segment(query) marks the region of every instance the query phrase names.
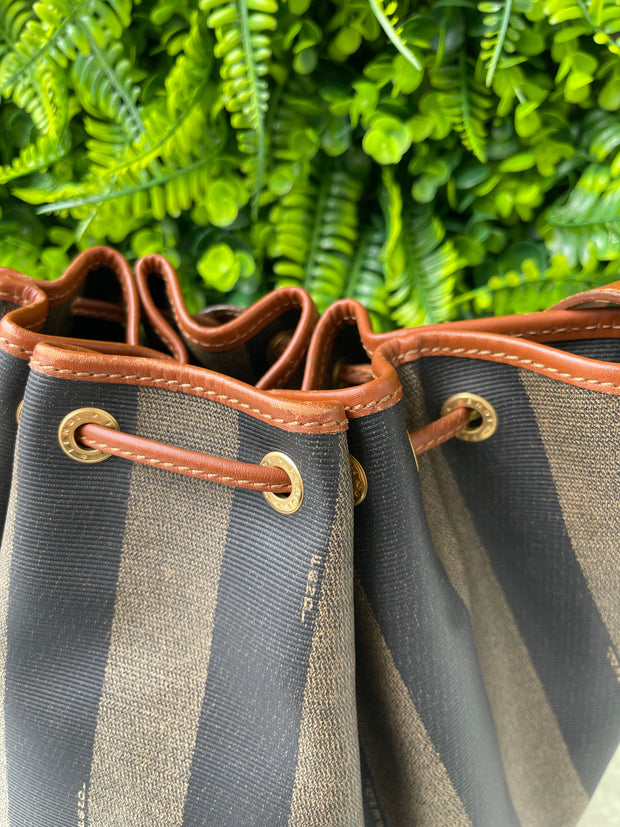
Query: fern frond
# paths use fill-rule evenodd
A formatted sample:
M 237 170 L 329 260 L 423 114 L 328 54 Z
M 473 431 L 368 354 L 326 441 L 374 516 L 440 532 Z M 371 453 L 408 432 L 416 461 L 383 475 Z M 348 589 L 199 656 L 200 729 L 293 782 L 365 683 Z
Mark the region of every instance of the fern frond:
M 400 326 L 408 327 L 445 321 L 453 315 L 453 300 L 457 275 L 462 268 L 458 253 L 452 242 L 445 239 L 445 228 L 430 206 L 414 204 L 411 200 L 403 207 L 402 192 L 392 173 L 385 171 L 383 178 L 384 188 L 382 194 L 383 207 L 388 230 L 385 251 L 386 282 L 392 319 Z
M 359 300 L 370 312 L 375 330 L 382 331 L 390 329 L 390 310 L 388 301 L 389 297 L 383 263 L 385 239 L 385 229 L 381 216 L 377 215 L 371 221 L 360 233 L 354 258 L 352 262 L 344 296 Z
M 479 0 L 478 9 L 483 16 L 484 35 L 481 44 L 480 57 L 487 67 L 485 82 L 487 87 L 491 87 L 493 79 L 503 54 L 514 54 L 518 47 L 519 39 L 525 27 L 525 22 L 522 17 L 523 13 L 530 11 L 533 7 L 533 0 Z
M 595 43 L 606 46 L 613 54 L 620 55 L 620 4 L 615 0 L 546 0 L 543 4 L 543 10 L 552 25 L 562 27 L 562 38 L 566 39 L 568 35 L 575 38 L 583 34 L 592 35 Z
M 16 159 L 10 164 L 0 168 L 0 184 L 5 184 L 11 181 L 29 174 L 47 169 L 67 154 L 71 147 L 70 137 L 66 129 L 59 137 L 43 135 L 38 138 L 35 143 L 24 148 Z
M 256 214 L 264 179 L 266 163 L 266 147 L 265 114 L 268 108 L 269 90 L 266 78 L 271 57 L 271 38 L 269 33 L 277 28 L 275 15 L 278 10 L 277 0 L 200 0 L 200 9 L 208 12 L 207 25 L 215 31 L 217 42 L 214 53 L 222 61 L 220 72 L 223 82 L 224 103 L 231 116 L 231 124 L 235 130 L 240 151 L 252 159 L 246 169 L 252 192 L 253 209 Z
M 397 0 L 369 0 L 370 5 L 376 18 L 389 39 L 396 48 L 410 64 L 421 72 L 422 67 L 419 60 L 409 47 L 403 34 L 403 28 L 399 21 L 398 12 L 398 4 Z
M 545 218 L 553 233 L 550 243 L 550 249 L 554 252 L 563 255 L 573 266 L 579 262 L 585 264 L 593 260 L 608 261 L 620 258 L 620 180 L 612 178 L 608 167 L 594 164 L 587 167 L 564 205 L 555 205 L 548 210 Z
M 108 204 L 109 213 L 124 214 L 134 212 L 140 216 L 148 209 L 156 220 L 161 220 L 167 215 L 178 216 L 182 210 L 188 210 L 193 203 L 204 199 L 210 181 L 209 170 L 211 159 L 204 158 L 179 169 L 168 169 L 162 168 L 159 175 L 130 186 L 110 188 L 106 191 L 96 191 L 94 182 L 82 185 L 69 184 L 51 189 L 31 187 L 14 189 L 16 195 L 31 204 L 43 204 L 37 210 L 37 214 L 61 213 L 70 212 L 74 217 L 82 219 L 90 214 L 89 206 Z
M 273 269 L 277 277 L 277 285 L 300 284 L 308 290 L 321 311 L 343 294 L 353 259 L 358 235 L 358 207 L 363 184 L 347 172 L 319 163 L 312 180 L 294 186 L 271 211 L 270 218 L 275 227 L 275 238 L 270 253 L 276 260 Z
M 0 58 L 7 51 L 13 48 L 27 22 L 32 19 L 31 3 L 24 0 L 13 0 L 13 2 L 5 3 L 0 8 Z
M 457 64 L 442 66 L 431 74 L 431 83 L 439 91 L 438 100 L 444 114 L 451 120 L 454 130 L 458 133 L 465 148 L 472 152 L 483 164 L 486 160 L 486 123 L 491 105 L 489 90 L 485 86 L 480 77 L 482 63 L 478 63 L 473 68 L 466 57 L 465 50 L 460 50 Z
M 74 60 L 78 52 L 87 55 L 90 49 L 89 36 L 102 48 L 110 41 L 120 39 L 123 29 L 129 26 L 132 0 L 56 0 L 53 4 L 41 2 L 35 3 L 33 9 L 38 19 L 31 19 L 23 29 L 13 51 L 6 55 L 0 65 L 0 93 L 7 97 L 19 85 L 27 84 L 38 72 L 41 63 L 54 63 L 64 68 L 69 60 Z
M 146 131 L 136 102 L 139 96 L 139 88 L 131 79 L 132 65 L 126 57 L 122 44 L 118 42 L 110 44 L 105 51 L 100 48 L 88 32 L 90 51 L 88 55 L 79 54 L 72 65 L 72 76 L 79 101 L 86 112 L 95 117 L 115 122 L 123 126 L 128 141 L 135 140 Z

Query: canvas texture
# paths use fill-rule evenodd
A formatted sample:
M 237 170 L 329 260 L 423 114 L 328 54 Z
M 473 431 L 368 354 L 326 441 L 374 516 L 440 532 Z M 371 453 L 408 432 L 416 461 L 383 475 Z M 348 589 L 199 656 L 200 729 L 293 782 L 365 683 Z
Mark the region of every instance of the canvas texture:
M 78 382 L 32 372 L 28 379 L 0 566 L 0 679 L 3 683 L 0 752 L 7 764 L 0 774 L 0 824 L 11 825 L 122 827 L 161 825 L 356 825 L 362 821 L 354 679 L 352 493 L 345 435 L 289 432 L 218 402 L 160 388 Z M 65 413 L 88 404 L 111 412 L 126 432 L 219 456 L 257 464 L 268 451 L 281 450 L 294 458 L 304 478 L 304 505 L 293 515 L 274 512 L 260 492 L 232 488 L 112 457 L 99 465 L 84 466 L 66 457 L 58 446 L 57 427 Z M 310 582 L 313 598 L 305 604 Z
M 620 733 L 619 595 L 618 450 L 609 437 L 618 421 L 619 397 L 576 387 L 518 367 L 469 358 L 425 358 L 398 368 L 405 399 L 394 408 L 350 423 L 351 448 L 369 475 L 369 497 L 355 510 L 356 621 L 358 710 L 367 824 L 481 824 L 575 825 L 617 747 Z M 419 475 L 406 435 L 438 418 L 443 402 L 455 392 L 475 393 L 490 401 L 498 413 L 499 428 L 490 440 L 475 444 L 453 439 L 419 456 Z M 592 342 L 587 352 L 592 358 L 599 348 Z

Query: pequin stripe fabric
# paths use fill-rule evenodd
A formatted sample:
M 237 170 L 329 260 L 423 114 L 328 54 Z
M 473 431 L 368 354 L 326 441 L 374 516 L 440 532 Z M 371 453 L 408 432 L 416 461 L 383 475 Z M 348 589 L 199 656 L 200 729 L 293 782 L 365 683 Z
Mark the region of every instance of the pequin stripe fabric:
M 618 574 L 620 562 L 618 543 L 618 450 L 608 439 L 618 418 L 619 398 L 572 386 L 533 372 L 511 366 L 460 358 L 441 357 L 420 360 L 400 368 L 407 429 L 417 429 L 437 418 L 443 401 L 456 392 L 476 393 L 487 399 L 497 410 L 499 425 L 494 437 L 482 443 L 466 443 L 455 439 L 420 456 L 420 485 L 433 548 L 469 616 L 506 782 L 519 824 L 527 825 L 575 824 L 613 754 L 620 736 L 620 671 L 618 667 Z M 595 342 L 588 355 L 597 355 Z
M 0 780 L 0 822 L 14 827 L 197 825 L 355 825 L 362 822 L 362 800 L 354 682 L 352 540 L 352 493 L 345 434 L 291 433 L 219 403 L 162 388 L 80 382 L 31 372 L 27 385 L 7 525 L 0 555 L 0 678 L 4 680 L 2 738 L 7 771 Z M 259 492 L 231 488 L 114 458 L 91 467 L 72 462 L 59 450 L 56 432 L 63 415 L 79 406 L 99 406 L 116 416 L 123 430 L 191 449 L 256 463 L 270 450 L 282 450 L 296 460 L 304 480 L 305 502 L 295 515 L 276 514 Z
M 437 558 L 426 521 L 415 462 L 404 423 L 401 402 L 385 410 L 350 421 L 349 442 L 350 452 L 362 463 L 369 481 L 367 498 L 355 510 L 357 698 L 361 750 L 367 770 L 364 789 L 368 808 L 373 813 L 366 823 L 392 825 L 417 824 L 518 824 L 502 769 L 499 746 L 479 664 L 469 614 Z

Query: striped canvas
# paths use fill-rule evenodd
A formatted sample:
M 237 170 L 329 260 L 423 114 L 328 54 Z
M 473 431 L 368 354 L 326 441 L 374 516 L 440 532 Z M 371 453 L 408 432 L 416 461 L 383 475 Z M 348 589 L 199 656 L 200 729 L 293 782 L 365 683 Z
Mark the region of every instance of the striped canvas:
M 19 446 L 0 563 L 0 762 L 0 825 L 49 827 L 117 827 L 361 824 L 362 817 L 354 674 L 351 482 L 345 434 L 313 432 L 313 423 L 296 433 L 226 404 L 165 387 L 80 381 L 40 369 L 30 373 L 19 431 Z M 65 413 L 87 404 L 113 413 L 125 432 L 206 453 L 256 463 L 271 449 L 293 456 L 304 478 L 303 506 L 292 516 L 275 513 L 260 492 L 232 488 L 116 458 L 91 467 L 76 463 L 60 452 L 56 430 Z
M 368 497 L 355 511 L 357 698 L 366 825 L 530 825 L 566 827 L 577 822 L 620 740 L 620 576 L 617 431 L 620 397 L 569 384 L 515 365 L 443 356 L 413 361 L 398 368 L 405 399 L 388 410 L 350 421 L 350 450 L 364 465 L 369 481 Z M 490 440 L 476 444 L 453 439 L 420 455 L 418 473 L 407 435 L 439 418 L 442 403 L 454 393 L 465 391 L 483 396 L 496 408 L 500 427 Z M 608 341 L 571 346 L 593 358 L 614 348 Z M 405 339 L 399 352 L 409 350 Z

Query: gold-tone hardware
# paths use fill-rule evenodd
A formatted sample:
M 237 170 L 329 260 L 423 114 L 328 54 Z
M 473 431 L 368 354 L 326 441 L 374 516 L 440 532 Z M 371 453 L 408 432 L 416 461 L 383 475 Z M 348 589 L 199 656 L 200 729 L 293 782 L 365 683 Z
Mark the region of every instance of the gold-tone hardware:
M 111 454 L 79 444 L 76 439 L 75 432 L 81 425 L 95 423 L 120 432 L 119 423 L 113 417 L 103 410 L 95 408 L 80 408 L 64 417 L 58 429 L 58 437 L 61 448 L 69 457 L 79 462 L 90 464 L 97 463 L 109 458 Z
M 366 497 L 368 490 L 367 476 L 360 462 L 354 457 L 354 456 L 349 455 L 350 464 L 353 484 L 353 493 L 354 507 L 362 503 Z
M 458 439 L 469 442 L 479 442 L 487 439 L 495 432 L 498 422 L 496 411 L 488 401 L 477 395 L 469 393 L 457 393 L 449 398 L 443 405 L 441 411 L 442 417 L 460 408 L 466 408 L 471 410 L 471 421 L 463 430 L 455 435 Z
M 410 443 L 415 462 L 418 473 L 419 475 L 420 470 L 418 458 L 412 442 L 410 438 Z
M 268 345 L 266 353 L 268 364 L 274 364 L 280 357 L 290 343 L 294 331 L 289 329 L 279 331 L 273 336 Z
M 22 412 L 24 402 L 23 398 L 19 403 L 16 410 L 15 417 L 17 423 L 19 424 Z
M 268 491 L 264 491 L 264 496 L 268 503 L 277 511 L 284 514 L 291 514 L 297 511 L 300 507 L 303 501 L 304 491 L 303 483 L 301 475 L 297 467 L 289 457 L 280 452 L 269 452 L 261 461 L 261 466 L 276 467 L 283 469 L 289 475 L 291 486 L 291 490 L 290 494 L 279 494 Z

